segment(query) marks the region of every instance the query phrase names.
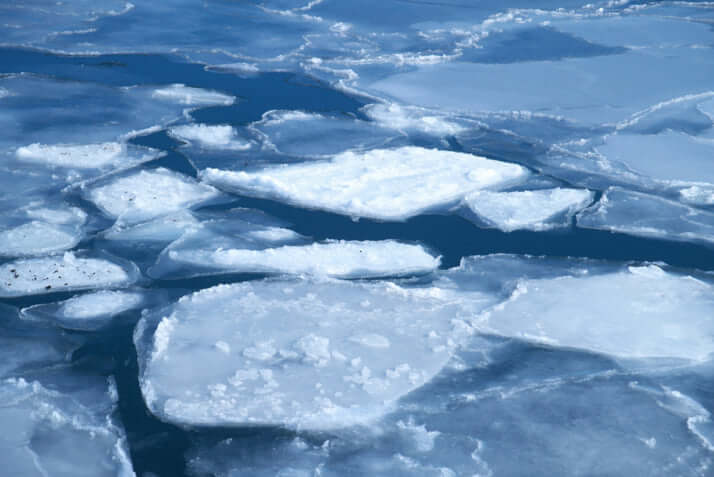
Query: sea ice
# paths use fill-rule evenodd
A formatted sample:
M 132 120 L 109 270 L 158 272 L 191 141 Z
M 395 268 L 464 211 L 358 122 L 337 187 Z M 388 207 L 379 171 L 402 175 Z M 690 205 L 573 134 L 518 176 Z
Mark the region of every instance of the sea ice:
M 200 226 L 200 222 L 195 218 L 191 212 L 183 210 L 179 212 L 155 218 L 146 222 L 126 226 L 122 224 L 116 224 L 104 233 L 104 238 L 110 240 L 132 242 L 140 241 L 155 242 L 170 242 L 177 239 L 189 230 Z
M 273 245 L 268 242 L 263 249 L 241 248 L 207 247 L 203 241 L 199 242 L 202 248 L 195 248 L 195 240 L 191 240 L 191 246 L 171 245 L 160 259 L 161 268 L 187 267 L 199 270 L 205 268 L 227 272 L 274 273 L 308 274 L 330 276 L 340 278 L 369 278 L 427 273 L 437 268 L 440 260 L 431 255 L 421 245 L 411 245 L 389 240 L 381 241 L 329 241 L 304 245 Z M 272 236 L 278 239 L 292 238 L 295 234 L 285 228 L 253 232 L 262 240 Z M 151 269 L 153 274 L 159 271 Z
M 365 106 L 363 110 L 369 117 L 383 127 L 408 132 L 415 132 L 437 136 L 444 136 L 455 135 L 466 130 L 467 126 L 446 115 L 427 111 L 421 108 L 403 106 L 393 103 L 376 103 Z
M 232 104 L 236 101 L 234 97 L 218 92 L 188 86 L 181 84 L 173 84 L 166 87 L 157 89 L 152 93 L 153 98 L 174 103 L 190 106 L 217 106 L 222 105 L 227 106 Z
M 95 292 L 79 295 L 59 303 L 43 304 L 31 306 L 22 310 L 22 317 L 27 319 L 54 322 L 67 329 L 88 330 L 98 329 L 109 323 L 113 317 L 127 311 L 141 306 L 144 300 L 140 293 L 132 292 L 103 290 Z
M 87 197 L 109 216 L 116 218 L 122 223 L 136 223 L 185 209 L 214 198 L 218 196 L 219 192 L 211 186 L 200 184 L 189 178 L 163 168 L 153 170 L 145 170 L 112 180 L 105 185 L 93 187 L 87 191 Z
M 680 203 L 655 196 L 613 187 L 606 191 L 598 203 L 583 211 L 577 216 L 577 226 L 584 228 L 607 230 L 634 235 L 672 240 L 687 241 L 714 242 L 714 213 L 696 209 Z
M 529 174 L 525 168 L 514 164 L 500 162 L 469 154 L 413 147 L 404 147 L 396 149 L 381 149 L 360 153 L 349 151 L 335 156 L 332 160 L 267 168 L 256 172 L 230 171 L 208 168 L 202 174 L 203 179 L 217 186 L 248 195 L 279 199 L 306 207 L 326 210 L 354 217 L 365 217 L 383 220 L 401 220 L 454 203 L 470 192 L 481 189 L 498 187 L 524 180 Z
M 377 418 L 398 398 L 428 381 L 449 359 L 453 350 L 470 333 L 459 308 L 439 297 L 439 289 L 407 289 L 391 283 L 365 283 L 329 280 L 302 279 L 250 282 L 213 287 L 183 298 L 174 306 L 141 321 L 134 335 L 139 357 L 141 389 L 149 409 L 162 419 L 184 425 L 230 426 L 275 425 L 297 428 L 326 429 L 343 427 Z M 489 304 L 488 296 L 475 292 L 468 295 L 474 312 Z
M 556 188 L 542 190 L 503 192 L 477 191 L 465 196 L 464 203 L 487 225 L 495 227 L 507 232 L 520 229 L 543 230 L 565 225 L 574 214 L 585 207 L 592 201 L 594 194 L 587 190 Z
M 75 145 L 57 145 L 33 144 L 17 148 L 16 155 L 18 159 L 25 162 L 30 162 L 62 167 L 84 169 L 103 168 L 110 166 L 126 165 L 132 162 L 125 145 L 121 143 L 112 142 L 110 143 Z
M 62 291 L 101 288 L 124 287 L 136 280 L 138 272 L 132 264 L 121 265 L 105 259 L 97 258 L 80 257 L 71 252 L 66 252 L 61 256 L 56 256 L 17 260 L 0 265 L 0 296 L 8 297 L 50 293 Z
M 169 131 L 171 135 L 179 139 L 197 143 L 202 147 L 209 148 L 235 150 L 243 150 L 250 149 L 251 144 L 238 138 L 234 129 L 229 125 L 188 124 L 179 126 L 172 127 Z

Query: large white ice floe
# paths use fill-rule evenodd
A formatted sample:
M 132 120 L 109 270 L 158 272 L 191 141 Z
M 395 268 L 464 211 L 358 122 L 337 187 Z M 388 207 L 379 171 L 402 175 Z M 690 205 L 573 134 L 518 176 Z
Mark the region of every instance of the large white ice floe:
M 217 197 L 220 193 L 211 186 L 198 183 L 190 178 L 163 168 L 152 170 L 145 170 L 114 179 L 103 185 L 90 188 L 86 193 L 87 197 L 109 216 L 116 218 L 123 223 L 136 223 L 183 210 Z
M 277 425 L 295 428 L 328 429 L 369 421 L 381 415 L 396 399 L 428 381 L 449 359 L 454 349 L 470 332 L 460 308 L 439 297 L 439 291 L 427 288 L 410 290 L 391 283 L 364 283 L 328 280 L 319 281 L 305 279 L 253 282 L 213 287 L 183 298 L 171 308 L 141 321 L 134 335 L 139 356 L 141 389 L 149 409 L 162 419 L 184 425 L 228 426 Z M 469 295 L 471 307 L 477 311 L 488 303 L 487 296 L 474 292 Z
M 596 262 L 491 256 L 465 259 L 460 266 L 443 274 L 455 284 L 474 283 L 488 283 L 495 276 L 501 290 L 510 290 L 508 297 L 475 320 L 472 324 L 482 331 L 563 347 L 578 348 L 625 358 L 671 358 L 697 361 L 706 359 L 714 350 L 714 343 L 710 338 L 714 328 L 711 312 L 714 307 L 714 285 L 695 277 L 667 272 L 656 265 L 624 266 L 601 264 Z
M 187 124 L 173 127 L 169 130 L 169 134 L 179 139 L 194 143 L 204 148 L 216 149 L 239 150 L 243 150 L 250 149 L 251 145 L 248 141 L 242 140 L 236 135 L 236 131 L 232 126 L 227 125 Z
M 539 190 L 504 192 L 476 191 L 466 196 L 464 200 L 465 205 L 473 212 L 487 225 L 495 227 L 507 232 L 520 229 L 537 230 L 544 230 L 566 225 L 573 214 L 584 208 L 592 201 L 594 194 L 588 190 L 576 189 L 555 188 Z
M 267 246 L 261 249 L 239 248 L 204 248 L 182 247 L 178 244 L 170 246 L 166 251 L 162 265 L 165 269 L 169 263 L 182 267 L 210 268 L 218 271 L 235 272 L 307 274 L 330 276 L 338 278 L 369 278 L 427 273 L 439 267 L 439 259 L 428 253 L 422 246 L 402 243 L 390 240 L 380 241 L 354 241 L 335 240 L 305 245 L 289 245 Z M 271 233 L 278 235 L 285 232 L 277 230 L 265 231 L 263 235 Z M 288 233 L 292 231 L 281 229 Z
M 51 208 L 31 203 L 31 204 L 6 215 L 7 224 L 0 224 L 0 256 L 30 256 L 54 253 L 72 248 L 79 243 L 82 236 L 82 226 L 85 222 L 87 215 L 81 209 L 74 207 Z
M 173 84 L 168 86 L 154 90 L 152 97 L 164 101 L 190 106 L 209 106 L 230 105 L 234 103 L 235 97 L 218 92 L 187 86 L 183 84 Z
M 359 153 L 349 151 L 336 156 L 331 160 L 268 168 L 254 172 L 230 171 L 208 168 L 202 174 L 203 179 L 214 185 L 248 195 L 278 199 L 306 207 L 326 210 L 354 217 L 365 217 L 386 220 L 404 220 L 415 215 L 452 204 L 475 190 L 498 187 L 523 180 L 530 174 L 525 168 L 514 164 L 500 162 L 469 154 L 416 147 L 404 147 L 396 149 L 380 149 Z
M 606 191 L 598 203 L 578 214 L 577 223 L 578 227 L 606 230 L 640 236 L 682 241 L 692 241 L 710 243 L 714 242 L 714 213 L 697 209 L 678 202 L 655 196 L 613 187 Z
M 138 272 L 132 263 L 119 264 L 115 261 L 102 258 L 97 258 L 78 256 L 71 252 L 65 252 L 64 255 L 16 260 L 0 265 L 0 296 L 8 297 L 49 293 L 71 290 L 124 287 L 132 283 L 137 279 Z
M 36 305 L 23 309 L 21 317 L 27 319 L 55 323 L 66 329 L 89 330 L 98 329 L 108 324 L 117 315 L 141 306 L 145 301 L 143 295 L 137 292 L 131 292 L 106 290 L 99 291 L 76 296 L 62 302 Z

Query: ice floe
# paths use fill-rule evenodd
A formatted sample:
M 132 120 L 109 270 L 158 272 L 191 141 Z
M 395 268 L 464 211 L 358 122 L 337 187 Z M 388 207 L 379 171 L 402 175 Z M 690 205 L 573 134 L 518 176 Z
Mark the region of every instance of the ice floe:
M 689 241 L 714 242 L 714 213 L 696 209 L 681 203 L 655 196 L 613 187 L 606 191 L 598 203 L 578 214 L 577 223 L 578 227 L 606 230 L 634 235 L 672 240 Z
M 407 132 L 417 132 L 430 135 L 439 136 L 447 136 L 457 134 L 467 129 L 467 126 L 450 118 L 446 115 L 431 112 L 418 108 L 402 106 L 394 103 L 376 103 L 363 107 L 364 112 L 381 126 L 385 128 L 395 129 Z
M 87 197 L 109 216 L 116 218 L 123 223 L 136 223 L 185 209 L 217 197 L 219 193 L 212 187 L 204 184 L 200 184 L 187 177 L 163 168 L 152 170 L 145 170 L 121 177 L 113 179 L 104 185 L 91 187 L 87 192 Z
M 69 249 L 78 244 L 82 236 L 82 227 L 88 215 L 77 207 L 50 208 L 30 203 L 29 206 L 25 206 L 14 212 L 6 215 L 7 223 L 0 225 L 0 256 L 29 256 L 50 254 Z M 11 207 L 11 203 L 1 205 Z
M 138 272 L 132 264 L 122 264 L 101 258 L 78 256 L 71 252 L 65 252 L 64 255 L 39 258 L 23 259 L 8 262 L 0 265 L 0 296 L 8 297 L 50 293 L 61 291 L 100 288 L 111 288 L 127 286 L 137 279 Z
M 107 166 L 115 166 L 132 162 L 127 155 L 126 145 L 119 143 L 111 143 L 76 145 L 48 145 L 36 143 L 18 148 L 16 152 L 16 157 L 22 161 L 38 163 L 64 167 L 84 169 L 93 168 L 103 168 Z
M 566 225 L 575 213 L 584 208 L 592 201 L 594 194 L 588 190 L 555 188 L 540 190 L 504 192 L 476 191 L 466 196 L 463 202 L 487 225 L 492 226 L 507 232 L 520 229 L 543 230 Z
M 190 229 L 198 227 L 200 223 L 189 211 L 181 211 L 176 213 L 159 217 L 142 223 L 129 225 L 117 224 L 104 233 L 104 238 L 110 240 L 132 242 L 136 241 L 141 242 L 170 242 L 177 239 Z
M 288 239 L 294 239 L 294 232 L 284 229 L 258 230 L 252 234 L 267 242 L 266 247 L 261 249 L 239 248 L 196 248 L 179 244 L 173 244 L 168 248 L 159 262 L 164 270 L 179 267 L 194 268 L 197 272 L 206 268 L 226 272 L 281 273 L 320 275 L 342 278 L 360 278 L 407 275 L 427 273 L 439 267 L 439 259 L 431 255 L 421 245 L 411 245 L 389 240 L 383 241 L 329 241 L 307 245 L 285 245 L 271 246 L 270 242 L 284 242 Z M 159 269 L 154 268 L 151 273 L 158 273 Z M 191 245 L 195 245 L 195 240 L 191 240 Z
M 168 131 L 171 135 L 180 139 L 196 143 L 202 147 L 210 148 L 236 150 L 243 150 L 250 149 L 251 144 L 238 138 L 234 129 L 229 125 L 189 124 L 173 127 Z
M 222 105 L 227 106 L 233 104 L 235 100 L 235 97 L 218 92 L 187 86 L 183 84 L 172 84 L 172 85 L 154 90 L 152 96 L 156 99 L 189 106 L 215 106 Z
M 202 172 L 202 178 L 211 184 L 247 195 L 278 199 L 306 207 L 326 210 L 354 217 L 364 217 L 385 220 L 404 220 L 412 216 L 452 204 L 475 190 L 498 187 L 524 180 L 529 174 L 525 168 L 514 164 L 500 162 L 469 154 L 416 147 L 404 147 L 396 149 L 378 149 L 363 153 L 347 152 L 335 156 L 332 160 L 268 168 L 255 172 L 229 171 L 209 168 Z
M 231 426 L 276 425 L 298 428 L 329 429 L 369 421 L 381 415 L 396 399 L 428 381 L 448 361 L 454 348 L 470 331 L 456 307 L 438 298 L 438 290 L 424 289 L 410 290 L 391 283 L 365 283 L 338 281 L 283 280 L 220 285 L 183 298 L 174 306 L 140 322 L 135 335 L 141 369 L 140 386 L 149 409 L 162 419 L 184 425 Z M 475 292 L 470 294 L 472 310 L 478 310 L 489 302 L 485 295 Z
M 60 303 L 42 304 L 29 307 L 22 310 L 22 317 L 31 320 L 47 321 L 68 329 L 83 330 L 93 330 L 101 328 L 110 322 L 117 315 L 141 306 L 145 301 L 141 293 L 133 292 L 103 290 L 73 297 Z

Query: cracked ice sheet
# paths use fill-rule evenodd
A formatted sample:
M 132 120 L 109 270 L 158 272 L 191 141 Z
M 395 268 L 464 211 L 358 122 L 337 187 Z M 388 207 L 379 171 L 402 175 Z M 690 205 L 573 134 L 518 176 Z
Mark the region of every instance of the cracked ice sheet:
M 103 378 L 76 374 L 67 365 L 72 353 L 82 342 L 82 338 L 59 333 L 47 327 L 35 327 L 18 320 L 16 311 L 8 307 L 0 307 L 0 328 L 2 332 L 0 352 L 3 358 L 0 367 L 0 417 L 5 433 L 0 439 L 4 475 L 39 477 L 54 476 L 107 476 L 130 477 L 134 475 L 127 451 L 123 430 L 113 422 L 112 415 L 115 409 L 116 391 L 112 383 Z
M 404 220 L 412 216 L 448 206 L 472 191 L 488 188 L 498 188 L 525 180 L 529 173 L 524 167 L 468 154 L 415 147 L 403 147 L 396 149 L 380 149 L 359 153 L 349 151 L 335 156 L 332 160 L 268 168 L 256 172 L 228 171 L 210 168 L 202 172 L 201 178 L 216 186 L 247 195 L 282 200 L 304 207 L 321 209 L 354 217 L 364 217 L 382 220 Z
M 546 230 L 567 225 L 574 214 L 585 207 L 592 201 L 594 194 L 587 190 L 556 188 L 528 191 L 500 192 L 478 191 L 468 195 L 464 200 L 466 206 L 488 225 L 507 232 L 520 229 L 537 230 Z
M 134 335 L 141 369 L 140 378 L 142 392 L 149 409 L 161 419 L 183 425 L 227 426 L 274 425 L 295 428 L 326 429 L 342 427 L 376 419 L 398 398 L 428 381 L 449 359 L 453 350 L 471 331 L 462 320 L 463 310 L 441 297 L 438 289 L 407 289 L 391 283 L 366 283 L 304 279 L 252 282 L 213 287 L 183 298 L 174 306 L 140 322 Z M 488 295 L 475 292 L 467 294 L 471 310 L 478 310 L 490 303 Z
M 102 288 L 126 287 L 135 281 L 138 276 L 138 271 L 132 263 L 119 263 L 101 258 L 78 256 L 71 252 L 66 252 L 61 256 L 56 256 L 17 260 L 5 263 L 0 266 L 0 297 L 9 297 L 51 293 L 62 291 Z
M 668 240 L 714 243 L 714 213 L 696 209 L 678 202 L 655 196 L 614 187 L 606 190 L 599 202 L 581 212 L 577 217 L 577 227 L 605 230 L 639 236 L 658 238 Z
M 220 193 L 211 186 L 201 184 L 190 178 L 164 168 L 159 168 L 154 170 L 144 170 L 120 177 L 112 177 L 102 185 L 93 185 L 86 193 L 87 198 L 94 203 L 109 216 L 115 218 L 122 224 L 130 224 L 145 221 L 189 208 L 217 197 Z
M 704 477 L 711 472 L 711 452 L 697 431 L 710 421 L 710 413 L 690 397 L 641 375 L 624 372 L 604 357 L 569 351 L 561 351 L 508 342 L 501 346 L 484 346 L 458 354 L 459 366 L 444 371 L 428 384 L 399 400 L 398 408 L 373 425 L 332 432 L 329 436 L 312 433 L 250 437 L 235 435 L 217 442 L 206 439 L 196 442 L 186 456 L 190 475 L 220 477 L 292 475 L 319 475 L 327 477 L 377 476 L 382 477 L 402 476 L 433 477 L 524 475 L 523 461 L 528 462 L 527 475 L 546 476 L 561 475 L 565 468 L 571 475 L 635 475 Z

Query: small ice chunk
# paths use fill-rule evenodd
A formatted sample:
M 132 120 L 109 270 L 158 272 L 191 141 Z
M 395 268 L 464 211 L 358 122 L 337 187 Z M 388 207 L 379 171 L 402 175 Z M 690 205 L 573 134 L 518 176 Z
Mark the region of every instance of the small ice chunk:
M 235 97 L 218 92 L 187 86 L 183 84 L 173 84 L 167 87 L 156 89 L 153 93 L 151 97 L 164 101 L 190 106 L 214 106 L 223 105 L 227 106 L 233 104 L 235 100 Z
M 464 200 L 465 204 L 484 221 L 488 224 L 507 232 L 519 229 L 544 230 L 567 224 L 567 220 L 575 213 L 587 206 L 593 199 L 594 194 L 588 190 L 555 188 L 542 190 L 506 192 L 477 191 L 468 195 Z M 552 219 L 562 215 L 562 220 L 556 221 Z
M 714 242 L 714 213 L 695 209 L 686 205 L 655 196 L 613 187 L 605 192 L 598 203 L 578 214 L 577 225 L 584 228 L 606 230 L 640 236 L 659 238 L 669 240 Z
M 392 276 L 427 273 L 439 267 L 440 260 L 430 254 L 421 246 L 386 240 L 384 241 L 330 241 L 305 245 L 285 245 L 277 247 L 260 249 L 234 248 L 212 250 L 208 249 L 170 248 L 165 259 L 184 266 L 208 267 L 218 270 L 236 272 L 310 274 L 346 278 L 358 278 Z
M 347 152 L 337 155 L 331 160 L 268 168 L 256 172 L 230 171 L 208 168 L 201 175 L 209 183 L 249 195 L 279 199 L 305 207 L 322 209 L 354 217 L 366 217 L 384 220 L 403 220 L 426 211 L 446 206 L 463 198 L 467 193 L 484 188 L 493 188 L 524 180 L 529 172 L 519 165 L 496 161 L 469 154 L 416 147 L 404 147 L 395 149 L 377 149 L 363 153 Z
M 110 287 L 122 287 L 131 284 L 136 278 L 138 272 L 131 265 L 123 266 L 106 259 L 77 257 L 72 252 L 67 252 L 62 256 L 57 256 L 17 260 L 0 265 L 0 296 L 8 297 L 49 293 L 61 291 Z
M 140 381 L 143 394 L 149 409 L 162 419 L 180 424 L 219 426 L 273 425 L 310 429 L 331 429 L 369 421 L 381 415 L 393 401 L 429 380 L 447 362 L 453 351 L 470 333 L 469 328 L 459 323 L 459 305 L 434 297 L 425 289 L 410 289 L 386 282 L 368 283 L 321 279 L 246 282 L 209 288 L 185 297 L 169 310 L 143 318 L 137 328 L 135 338 L 141 369 Z M 485 305 L 482 293 L 465 293 L 460 295 L 472 311 L 482 310 Z M 214 344 L 222 340 L 231 351 L 229 356 Z M 196 362 L 202 362 L 201 371 L 191 372 Z
M 18 148 L 15 155 L 21 161 L 53 165 L 67 168 L 88 169 L 103 168 L 109 166 L 115 166 L 126 160 L 127 156 L 126 146 L 120 143 L 109 142 L 98 144 L 74 145 L 46 145 L 37 143 Z
M 78 230 L 39 221 L 33 221 L 0 232 L 0 256 L 28 256 L 48 254 L 73 248 L 79 242 L 81 235 Z
M 364 112 L 381 126 L 385 128 L 395 129 L 409 132 L 413 131 L 436 136 L 444 136 L 455 135 L 466 130 L 467 127 L 454 121 L 449 119 L 444 115 L 433 114 L 422 108 L 410 107 L 406 107 L 393 103 L 383 104 L 377 103 L 363 107 Z
M 234 128 L 229 125 L 188 124 L 171 128 L 168 132 L 174 137 L 191 142 L 196 142 L 201 146 L 207 148 L 239 150 L 245 150 L 250 149 L 251 145 L 247 142 L 239 140 L 236 135 Z
M 138 308 L 144 301 L 141 294 L 136 292 L 129 292 L 104 290 L 74 297 L 59 303 L 43 304 L 31 306 L 22 310 L 22 317 L 32 320 L 40 320 L 54 322 L 67 329 L 90 330 L 98 329 L 109 323 L 113 317 L 131 309 Z
M 212 187 L 204 184 L 200 184 L 189 178 L 163 168 L 151 171 L 145 170 L 113 180 L 107 184 L 90 189 L 87 197 L 108 215 L 119 219 L 124 223 L 135 223 L 150 219 L 189 208 L 197 204 L 214 198 L 218 195 L 218 191 Z

